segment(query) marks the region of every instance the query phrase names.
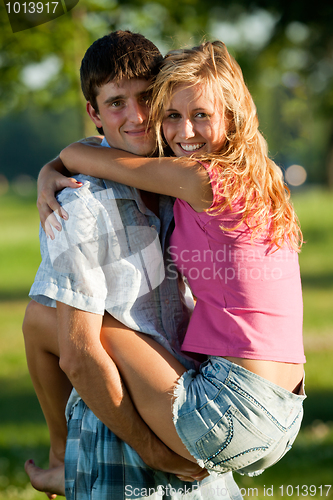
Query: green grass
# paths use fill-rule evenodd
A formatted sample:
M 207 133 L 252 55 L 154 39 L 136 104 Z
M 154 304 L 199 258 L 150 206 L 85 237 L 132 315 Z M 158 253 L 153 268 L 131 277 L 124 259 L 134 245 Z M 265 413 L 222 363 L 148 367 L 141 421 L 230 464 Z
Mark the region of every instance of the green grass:
M 11 194 L 0 197 L 0 225 L 1 229 L 0 252 L 0 417 L 0 500 L 35 500 L 47 497 L 37 492 L 29 485 L 23 466 L 26 459 L 33 457 L 38 464 L 46 466 L 48 454 L 48 435 L 45 423 L 29 376 L 25 358 L 23 337 L 21 331 L 21 327 L 28 298 L 28 293 L 40 260 L 38 236 L 38 215 L 34 198 L 20 198 Z
M 0 224 L 1 230 L 0 253 L 0 300 L 14 300 L 26 298 L 40 260 L 38 233 L 38 223 L 39 219 L 34 196 L 27 198 L 20 198 L 11 194 L 0 197 Z
M 273 494 L 273 498 L 296 498 L 308 496 L 313 498 L 333 498 L 332 490 L 327 497 L 327 485 L 332 484 L 333 474 L 333 273 L 333 194 L 322 190 L 309 190 L 292 195 L 301 222 L 306 243 L 300 257 L 304 297 L 304 335 L 307 359 L 306 372 L 306 386 L 308 398 L 305 402 L 305 414 L 303 426 L 291 452 L 286 455 L 283 460 L 260 476 L 252 479 L 235 474 L 235 478 L 241 488 L 245 498 L 265 499 Z M 44 500 L 46 495 L 33 491 L 23 470 L 24 461 L 28 458 L 33 458 L 39 466 L 47 466 L 48 446 L 47 430 L 27 371 L 21 327 L 29 289 L 40 261 L 38 238 L 38 216 L 34 199 L 24 199 L 8 194 L 0 199 L 0 225 L 1 229 L 0 252 L 0 500 Z
M 333 219 L 332 215 L 333 201 L 333 192 L 314 189 L 294 196 L 294 204 L 301 222 L 305 243 L 300 256 L 304 304 L 304 325 L 306 333 L 312 332 L 321 335 L 327 332 L 332 333 L 333 317 L 333 261 L 332 257 L 333 245 Z

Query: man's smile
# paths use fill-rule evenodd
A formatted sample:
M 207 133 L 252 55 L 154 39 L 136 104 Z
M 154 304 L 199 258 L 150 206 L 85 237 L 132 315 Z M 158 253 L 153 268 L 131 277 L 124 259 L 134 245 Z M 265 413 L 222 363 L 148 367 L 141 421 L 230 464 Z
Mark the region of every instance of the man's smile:
M 149 128 L 144 127 L 144 128 L 129 130 L 124 131 L 127 135 L 135 137 L 140 136 L 148 135 L 151 129 Z

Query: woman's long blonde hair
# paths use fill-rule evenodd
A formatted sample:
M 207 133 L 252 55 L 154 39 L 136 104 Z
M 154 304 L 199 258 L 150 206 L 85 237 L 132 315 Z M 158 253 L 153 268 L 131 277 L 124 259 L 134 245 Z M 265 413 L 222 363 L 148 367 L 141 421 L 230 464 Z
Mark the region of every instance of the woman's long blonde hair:
M 256 108 L 250 93 L 245 84 L 241 70 L 238 64 L 228 52 L 223 42 L 214 42 L 206 42 L 192 49 L 179 50 L 168 53 L 154 84 L 152 100 L 152 118 L 157 126 L 157 136 L 160 152 L 163 148 L 162 124 L 165 113 L 165 107 L 173 94 L 177 86 L 185 84 L 189 86 L 203 83 L 210 86 L 216 98 L 216 105 L 221 107 L 228 122 L 226 140 L 220 152 L 195 157 L 210 165 L 210 169 L 219 170 L 221 175 L 218 176 L 218 198 L 220 202 L 213 208 L 213 213 L 221 212 L 227 208 L 231 208 L 236 201 L 242 200 L 241 219 L 240 223 L 244 222 L 251 228 L 253 238 L 261 235 L 266 237 L 273 246 L 281 247 L 287 241 L 293 249 L 299 251 L 302 244 L 302 235 L 296 215 L 289 200 L 290 194 L 284 183 L 281 170 L 268 156 L 267 143 L 259 131 L 259 125 Z

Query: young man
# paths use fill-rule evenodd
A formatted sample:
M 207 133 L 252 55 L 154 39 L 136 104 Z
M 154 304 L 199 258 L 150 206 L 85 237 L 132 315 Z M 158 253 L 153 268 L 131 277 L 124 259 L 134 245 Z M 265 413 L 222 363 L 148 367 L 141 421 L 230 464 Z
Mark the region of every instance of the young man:
M 70 216 L 53 240 L 47 240 L 45 232 L 40 233 L 42 261 L 30 293 L 33 300 L 28 306 L 23 326 L 29 370 L 49 428 L 51 441 L 50 470 L 42 471 L 28 461 L 26 469 L 34 486 L 42 490 L 63 494 L 62 464 L 67 434 L 64 408 L 73 384 L 74 388 L 67 405 L 68 434 L 65 461 L 66 497 L 72 499 L 142 498 L 150 494 L 149 498 L 178 498 L 181 489 L 185 498 L 210 499 L 221 496 L 241 498 L 230 473 L 218 479 L 208 477 L 199 483 L 183 483 L 173 473 L 184 477 L 202 479 L 205 474 L 197 465 L 179 457 L 158 440 L 138 415 L 121 381 L 118 371 L 100 342 L 101 326 L 113 328 L 108 313 L 130 328 L 151 335 L 188 368 L 194 368 L 194 362 L 180 353 L 180 345 L 190 315 L 177 281 L 168 276 L 167 242 L 172 228 L 172 200 L 167 197 L 154 195 L 112 182 L 85 176 L 77 176 L 82 185 L 79 189 L 64 189 L 57 199 Z M 87 101 L 87 111 L 98 129 L 105 137 L 102 144 L 142 155 L 150 154 L 154 147 L 154 133 L 147 126 L 149 108 L 147 90 L 153 76 L 158 70 L 161 56 L 157 48 L 141 35 L 118 31 L 96 41 L 87 51 L 81 65 L 81 86 Z M 111 391 L 109 381 L 117 377 L 119 392 Z

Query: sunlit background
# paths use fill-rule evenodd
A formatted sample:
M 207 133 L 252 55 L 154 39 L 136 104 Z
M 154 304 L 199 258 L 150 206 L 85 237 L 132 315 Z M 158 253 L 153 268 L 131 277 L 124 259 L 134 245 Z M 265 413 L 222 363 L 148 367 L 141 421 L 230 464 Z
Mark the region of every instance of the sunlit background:
M 10 181 L 23 174 L 36 179 L 41 165 L 57 153 L 62 146 L 94 131 L 85 113 L 78 78 L 79 65 L 86 49 L 95 39 L 116 28 L 139 31 L 152 40 L 164 54 L 170 49 L 193 45 L 205 39 L 221 39 L 240 63 L 258 109 L 261 129 L 268 141 L 271 155 L 285 171 L 292 165 L 300 165 L 306 170 L 306 179 L 301 175 L 297 182 L 304 178 L 303 183 L 332 185 L 333 154 L 332 85 L 333 66 L 332 51 L 332 5 L 326 2 L 316 2 L 316 8 L 304 1 L 264 1 L 186 0 L 182 2 L 171 0 L 148 2 L 141 0 L 114 1 L 98 0 L 81 0 L 72 11 L 55 20 L 35 28 L 12 34 L 4 7 L 0 4 L 1 21 L 0 75 L 1 79 L 0 118 L 1 173 Z

